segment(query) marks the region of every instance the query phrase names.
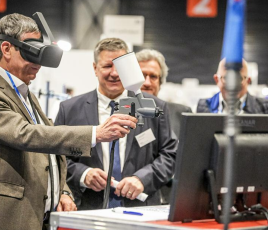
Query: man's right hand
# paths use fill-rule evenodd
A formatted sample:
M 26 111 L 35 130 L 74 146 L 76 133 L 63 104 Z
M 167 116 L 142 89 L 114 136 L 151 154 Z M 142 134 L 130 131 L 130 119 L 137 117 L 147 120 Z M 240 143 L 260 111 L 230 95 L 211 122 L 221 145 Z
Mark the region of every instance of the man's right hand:
M 114 114 L 108 118 L 104 123 L 96 127 L 96 142 L 110 142 L 119 138 L 123 137 L 130 132 L 129 128 L 125 128 L 127 127 L 136 128 L 137 119 L 134 117 L 128 115 L 122 114 Z
M 98 192 L 102 190 L 106 187 L 107 181 L 107 173 L 102 170 L 98 168 L 94 168 L 89 170 L 85 178 L 84 183 L 87 187 L 97 192 Z

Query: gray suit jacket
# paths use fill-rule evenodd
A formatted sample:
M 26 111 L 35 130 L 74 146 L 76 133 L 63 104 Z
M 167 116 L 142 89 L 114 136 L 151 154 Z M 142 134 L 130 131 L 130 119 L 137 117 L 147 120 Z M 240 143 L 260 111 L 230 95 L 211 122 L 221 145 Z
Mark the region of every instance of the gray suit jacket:
M 180 132 L 180 127 L 182 115 L 183 111 L 185 113 L 192 113 L 192 112 L 191 108 L 183 105 L 182 104 L 172 103 L 168 102 L 170 103 L 167 103 L 169 110 L 171 126 L 173 131 L 174 131 L 178 138 L 179 138 Z
M 165 183 L 169 181 L 173 174 L 175 162 L 176 144 L 177 140 L 171 137 L 172 134 L 168 117 L 168 110 L 165 102 L 148 94 L 143 94 L 147 97 L 153 97 L 157 105 L 164 110 L 165 115 L 152 119 L 145 119 L 145 123 L 143 127 L 137 127 L 135 130 L 131 130 L 127 137 L 127 141 L 125 155 L 125 161 L 122 174 L 122 178 L 134 175 L 140 178 L 145 188 L 144 192 L 150 195 L 144 203 L 137 200 L 132 201 L 128 199 L 123 199 L 123 206 L 132 206 L 155 205 L 160 204 L 160 194 L 159 190 Z M 73 157 L 68 159 L 68 166 L 67 181 L 69 186 L 73 192 L 79 209 L 96 209 L 102 207 L 103 197 L 103 192 L 96 192 L 90 189 L 86 189 L 83 193 L 80 188 L 80 178 L 84 171 L 89 167 L 103 169 L 103 156 L 101 144 L 99 143 L 92 150 L 92 158 L 79 158 Z M 99 125 L 98 110 L 98 102 L 96 90 L 90 92 L 63 102 L 61 103 L 59 112 L 55 124 L 58 125 Z M 156 140 L 140 148 L 136 140 L 135 136 L 149 129 L 151 128 Z
M 0 229 L 17 230 L 36 229 L 34 230 L 42 229 L 48 182 L 48 175 L 49 171 L 47 167 L 49 165 L 48 156 L 49 153 L 70 155 L 82 153 L 85 157 L 90 155 L 91 147 L 91 141 L 92 127 L 50 127 L 54 124 L 45 116 L 38 103 L 36 98 L 32 95 L 35 107 L 45 125 L 35 125 L 22 103 L 15 92 L 5 80 L 0 75 Z M 66 183 L 66 161 L 65 156 L 58 155 L 57 160 L 59 168 L 60 178 L 60 193 L 63 189 L 70 191 Z
M 192 111 L 190 107 L 185 106 L 181 104 L 174 103 L 168 102 L 167 105 L 168 105 L 170 121 L 172 129 L 179 140 L 180 134 L 180 127 L 181 123 L 182 113 L 192 113 Z M 170 199 L 172 184 L 173 183 L 171 179 L 166 185 L 161 188 L 161 203 L 164 204 L 168 204 L 170 203 Z

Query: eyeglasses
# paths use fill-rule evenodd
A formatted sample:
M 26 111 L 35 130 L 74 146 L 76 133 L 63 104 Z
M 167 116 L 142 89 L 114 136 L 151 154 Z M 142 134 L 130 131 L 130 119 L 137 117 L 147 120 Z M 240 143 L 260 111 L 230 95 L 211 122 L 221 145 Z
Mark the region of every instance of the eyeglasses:
M 220 81 L 221 79 L 224 83 L 226 80 L 226 76 L 222 76 L 218 74 L 217 76 Z M 241 82 L 245 81 L 247 78 L 247 76 L 241 76 Z
M 150 79 L 150 81 L 154 82 L 160 79 L 160 76 L 152 74 L 149 74 L 143 73 L 145 80 L 147 77 L 147 75 Z

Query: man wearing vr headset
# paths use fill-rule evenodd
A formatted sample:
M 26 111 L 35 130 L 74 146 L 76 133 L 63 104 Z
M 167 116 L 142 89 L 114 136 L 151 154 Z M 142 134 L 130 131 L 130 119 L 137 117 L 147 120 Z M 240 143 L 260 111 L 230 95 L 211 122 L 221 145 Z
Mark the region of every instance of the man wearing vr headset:
M 106 120 L 103 124 L 95 127 L 87 126 L 77 126 L 73 127 L 63 126 L 53 127 L 53 122 L 44 115 L 35 96 L 28 91 L 28 86 L 35 78 L 41 66 L 55 67 L 59 64 L 62 53 L 49 39 L 51 33 L 42 15 L 37 15 L 37 21 L 19 14 L 10 14 L 0 19 L 0 219 L 1 229 L 17 230 L 32 229 L 45 229 L 50 211 L 66 211 L 77 210 L 66 182 L 66 162 L 65 155 L 90 157 L 91 148 L 98 142 L 114 140 L 125 136 L 130 131 L 125 126 L 135 128 L 136 119 L 127 115 L 114 115 Z

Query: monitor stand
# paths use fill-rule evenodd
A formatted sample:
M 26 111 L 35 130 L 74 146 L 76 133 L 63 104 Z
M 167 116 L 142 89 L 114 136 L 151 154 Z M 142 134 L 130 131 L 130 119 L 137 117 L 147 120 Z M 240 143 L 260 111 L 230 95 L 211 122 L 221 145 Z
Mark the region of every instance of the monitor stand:
M 209 193 L 211 198 L 213 211 L 214 213 L 215 220 L 219 223 L 223 223 L 224 219 L 222 214 L 221 216 L 219 209 L 218 210 L 219 204 L 216 191 L 215 188 L 215 180 L 214 171 L 212 170 L 206 170 L 206 176 L 208 180 L 209 184 Z M 251 220 L 261 220 L 266 219 L 264 212 L 264 210 L 258 210 L 254 211 L 250 210 L 246 210 L 242 212 L 238 212 L 230 215 L 230 222 L 253 221 Z

